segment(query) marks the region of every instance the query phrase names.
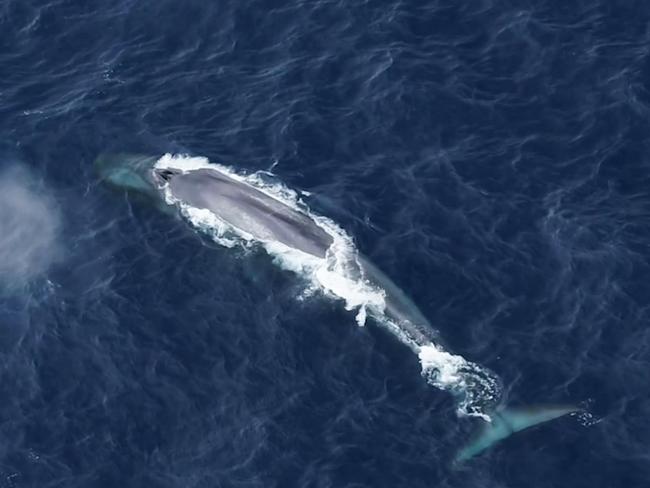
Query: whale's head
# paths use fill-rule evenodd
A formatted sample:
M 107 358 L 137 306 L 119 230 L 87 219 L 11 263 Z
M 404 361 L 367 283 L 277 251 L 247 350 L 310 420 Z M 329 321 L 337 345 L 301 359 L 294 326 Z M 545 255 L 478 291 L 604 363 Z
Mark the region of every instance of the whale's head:
M 165 202 L 163 187 L 170 181 L 173 176 L 180 173 L 178 170 L 154 167 L 160 156 L 149 156 L 119 153 L 117 154 L 102 154 L 95 161 L 95 170 L 103 182 L 120 191 L 125 191 L 137 199 L 142 200 L 153 205 L 165 213 L 174 214 L 173 208 Z
M 103 154 L 98 157 L 95 162 L 95 168 L 100 178 L 105 182 L 114 187 L 132 192 L 138 193 L 153 197 L 159 197 L 156 181 L 153 170 L 157 158 L 153 157 L 127 154 Z

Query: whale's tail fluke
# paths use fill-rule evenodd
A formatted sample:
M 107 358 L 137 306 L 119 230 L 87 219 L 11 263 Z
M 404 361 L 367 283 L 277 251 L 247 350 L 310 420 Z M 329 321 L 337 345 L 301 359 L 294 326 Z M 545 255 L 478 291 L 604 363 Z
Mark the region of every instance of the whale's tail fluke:
M 490 415 L 491 421 L 485 422 L 477 436 L 457 454 L 456 461 L 460 462 L 465 461 L 477 455 L 502 440 L 515 433 L 536 425 L 582 410 L 578 407 L 572 406 L 549 406 L 551 407 L 505 408 L 497 410 Z

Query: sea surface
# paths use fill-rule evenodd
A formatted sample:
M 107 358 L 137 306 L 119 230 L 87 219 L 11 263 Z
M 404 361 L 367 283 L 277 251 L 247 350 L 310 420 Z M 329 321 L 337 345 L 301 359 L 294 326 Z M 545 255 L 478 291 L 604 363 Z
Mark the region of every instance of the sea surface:
M 413 488 L 640 488 L 650 486 L 650 6 L 644 1 L 345 1 L 0 0 L 0 487 Z M 445 349 L 495 373 L 504 405 L 578 405 L 586 415 L 567 416 L 517 434 L 463 464 L 453 460 L 483 420 L 459 414 L 457 397 L 426 382 L 416 355 L 370 319 L 361 327 L 342 301 L 318 292 L 305 294 L 305 281 L 261 251 L 225 247 L 141 196 L 105 185 L 94 170 L 96 157 L 109 153 L 201 155 L 245 175 L 261 174 L 299 193 L 312 211 L 331 220 L 418 305 Z

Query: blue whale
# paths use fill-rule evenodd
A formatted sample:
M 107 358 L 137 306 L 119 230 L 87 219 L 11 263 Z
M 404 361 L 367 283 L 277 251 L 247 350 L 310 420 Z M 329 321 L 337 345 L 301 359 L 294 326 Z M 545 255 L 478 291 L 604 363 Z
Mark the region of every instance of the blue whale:
M 118 154 L 100 156 L 96 161 L 96 167 L 102 179 L 115 187 L 149 197 L 158 207 L 167 212 L 174 211 L 173 202 L 197 209 L 207 210 L 224 222 L 255 240 L 266 242 L 273 241 L 318 259 L 325 259 L 334 241 L 333 236 L 320 225 L 310 213 L 290 205 L 249 182 L 215 166 L 207 166 L 189 169 L 158 165 L 159 157 L 154 157 Z M 456 461 L 466 461 L 515 433 L 576 411 L 576 407 L 548 407 L 513 409 L 498 405 L 498 381 L 490 372 L 445 351 L 440 347 L 438 335 L 412 300 L 378 268 L 360 253 L 356 253 L 350 267 L 366 282 L 383 292 L 384 308 L 373 316 L 419 356 L 423 365 L 423 375 L 433 384 L 449 391 L 462 399 L 467 408 L 461 413 L 481 417 L 482 428 L 477 436 L 457 454 Z M 490 390 L 483 397 L 471 388 Z M 446 384 L 439 378 L 446 378 Z

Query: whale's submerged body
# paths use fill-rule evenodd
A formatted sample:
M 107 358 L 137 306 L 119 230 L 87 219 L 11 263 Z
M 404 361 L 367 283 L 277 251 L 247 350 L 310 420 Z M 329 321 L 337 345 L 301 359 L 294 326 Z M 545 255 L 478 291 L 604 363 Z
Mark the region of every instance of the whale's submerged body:
M 329 220 L 313 214 L 285 192 L 264 185 L 257 179 L 240 175 L 223 166 L 211 164 L 204 158 L 164 155 L 161 159 L 123 155 L 98 157 L 97 166 L 103 178 L 114 185 L 154 197 L 168 208 L 176 206 L 187 220 L 219 241 L 226 233 L 233 234 L 244 242 L 258 243 L 290 269 L 304 274 L 318 287 L 328 293 L 344 300 L 348 309 L 358 309 L 357 320 L 363 324 L 367 313 L 419 356 L 423 375 L 430 384 L 453 393 L 459 400 L 459 414 L 480 417 L 486 420 L 482 434 L 459 453 L 458 460 L 468 459 L 515 432 L 572 412 L 574 408 L 553 408 L 515 411 L 494 408 L 499 396 L 497 379 L 487 370 L 458 356 L 445 351 L 439 343 L 436 332 L 409 297 L 381 271 L 357 251 L 343 232 Z

